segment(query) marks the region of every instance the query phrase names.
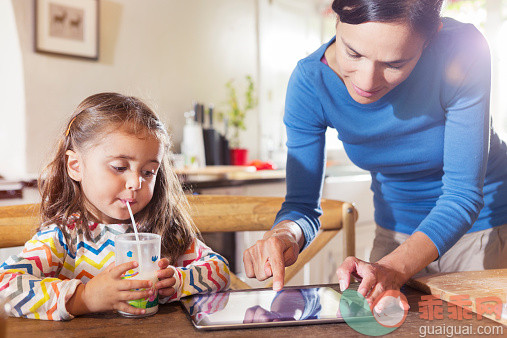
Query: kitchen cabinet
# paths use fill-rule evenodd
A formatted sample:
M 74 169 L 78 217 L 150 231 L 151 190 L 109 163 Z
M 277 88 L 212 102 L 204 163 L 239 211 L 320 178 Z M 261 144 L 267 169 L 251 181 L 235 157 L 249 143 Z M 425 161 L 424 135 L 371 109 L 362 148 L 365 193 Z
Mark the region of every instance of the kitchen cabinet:
M 342 176 L 326 177 L 323 189 L 323 198 L 340 200 L 353 203 L 358 212 L 359 216 L 356 226 L 356 257 L 363 260 L 369 260 L 369 256 L 373 242 L 375 228 L 373 198 L 373 194 L 370 189 L 371 181 L 370 173 L 357 171 L 348 173 Z M 337 283 L 338 279 L 335 273 L 337 269 L 346 257 L 343 256 L 342 249 L 343 233 L 340 232 L 337 236 L 330 241 L 314 258 L 316 264 L 312 264 L 308 269 L 309 279 L 307 284 L 322 283 Z

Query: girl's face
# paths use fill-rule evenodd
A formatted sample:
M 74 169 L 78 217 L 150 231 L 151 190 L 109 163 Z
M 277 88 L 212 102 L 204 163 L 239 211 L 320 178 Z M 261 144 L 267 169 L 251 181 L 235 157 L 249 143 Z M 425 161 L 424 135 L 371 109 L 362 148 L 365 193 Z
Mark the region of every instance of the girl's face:
M 68 158 L 67 165 L 68 172 L 72 179 L 80 182 L 86 201 L 85 207 L 102 223 L 122 223 L 130 217 L 125 202 L 130 202 L 133 214 L 141 211 L 150 201 L 152 197 L 156 180 L 156 176 L 164 155 L 164 148 L 162 143 L 153 136 L 148 136 L 140 138 L 123 131 L 113 131 L 105 134 L 98 144 L 82 151 L 67 151 Z
M 354 25 L 338 22 L 336 32 L 335 55 L 335 70 L 342 80 L 352 98 L 358 103 L 365 104 L 377 101 L 408 77 L 420 58 L 426 42 L 422 36 L 412 31 L 406 23 L 388 23 L 370 22 Z

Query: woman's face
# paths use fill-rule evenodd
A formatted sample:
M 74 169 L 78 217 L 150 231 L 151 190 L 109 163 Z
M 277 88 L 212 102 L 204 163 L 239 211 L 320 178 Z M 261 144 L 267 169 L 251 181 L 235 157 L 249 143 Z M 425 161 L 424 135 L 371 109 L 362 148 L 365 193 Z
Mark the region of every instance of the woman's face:
M 354 25 L 338 22 L 336 32 L 335 55 L 337 72 L 346 86 L 349 93 L 356 102 L 366 104 L 377 101 L 408 77 L 418 61 L 425 46 L 426 40 L 419 34 L 411 30 L 410 26 L 404 23 L 388 23 L 370 22 Z

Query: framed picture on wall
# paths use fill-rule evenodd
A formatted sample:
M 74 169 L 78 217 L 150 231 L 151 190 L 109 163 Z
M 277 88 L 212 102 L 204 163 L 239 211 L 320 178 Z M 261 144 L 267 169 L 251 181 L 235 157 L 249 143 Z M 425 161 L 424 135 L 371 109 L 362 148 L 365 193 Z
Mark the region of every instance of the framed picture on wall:
M 35 48 L 36 52 L 49 53 L 84 58 L 94 60 L 98 60 L 99 52 L 99 0 L 34 0 L 35 14 Z

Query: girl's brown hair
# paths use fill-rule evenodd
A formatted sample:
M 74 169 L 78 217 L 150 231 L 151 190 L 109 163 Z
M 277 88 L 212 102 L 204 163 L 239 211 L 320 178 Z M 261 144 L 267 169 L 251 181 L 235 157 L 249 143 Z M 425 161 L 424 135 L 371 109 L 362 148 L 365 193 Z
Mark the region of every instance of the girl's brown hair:
M 170 141 L 167 131 L 157 115 L 145 104 L 137 98 L 114 93 L 101 93 L 90 96 L 80 103 L 69 120 L 67 130 L 58 143 L 54 159 L 45 167 L 39 179 L 39 189 L 42 196 L 41 209 L 42 222 L 39 230 L 51 224 L 57 224 L 69 241 L 70 236 L 65 225 L 77 217 L 76 226 L 90 238 L 90 231 L 88 225 L 94 218 L 84 205 L 84 197 L 80 183 L 71 179 L 66 170 L 66 150 L 85 150 L 100 141 L 101 137 L 111 130 L 123 130 L 139 137 L 154 136 L 164 145 L 165 150 L 163 159 L 157 175 L 152 199 L 145 208 L 136 214 L 136 222 L 140 231 L 159 234 L 162 238 L 162 254 L 170 259 L 172 263 L 187 250 L 198 232 L 190 217 L 189 211 L 190 207 L 177 177 L 169 163 Z

